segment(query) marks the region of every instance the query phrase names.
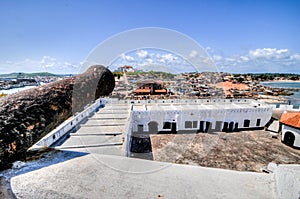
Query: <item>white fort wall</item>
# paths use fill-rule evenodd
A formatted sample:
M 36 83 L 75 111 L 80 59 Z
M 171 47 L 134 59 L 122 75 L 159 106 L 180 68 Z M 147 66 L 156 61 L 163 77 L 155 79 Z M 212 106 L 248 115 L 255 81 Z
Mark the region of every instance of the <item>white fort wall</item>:
M 226 103 L 222 104 L 218 103 L 214 104 L 210 102 L 210 105 L 198 104 L 189 105 L 191 104 L 161 104 L 153 106 L 154 105 L 134 105 L 132 115 L 132 132 L 149 132 L 149 123 L 157 124 L 157 131 L 169 131 L 172 129 L 178 131 L 193 130 L 206 129 L 208 124 L 210 125 L 209 130 L 222 131 L 225 126 L 225 131 L 231 131 L 234 129 L 261 128 L 270 120 L 272 113 L 272 108 L 264 105 L 252 103 L 251 101 L 248 101 L 244 104 L 240 104 L 236 107 L 234 103 Z M 230 124 L 231 126 L 231 130 L 229 130 Z M 201 126 L 201 120 L 203 124 Z M 165 123 L 171 123 L 168 125 Z
M 236 125 L 235 128 L 256 128 L 263 127 L 270 120 L 271 116 L 271 109 L 244 109 L 242 110 L 182 110 L 172 111 L 174 110 L 166 111 L 134 111 L 132 115 L 132 122 L 133 124 L 132 129 L 134 132 L 138 131 L 138 125 L 143 125 L 143 131 L 149 131 L 148 124 L 151 122 L 156 122 L 158 125 L 158 131 L 165 131 L 167 130 L 162 128 L 165 122 L 176 123 L 176 130 L 195 130 L 200 128 L 200 121 L 211 122 L 211 128 L 214 129 L 216 128 L 216 123 L 219 122 L 226 123 L 224 122 L 230 123 L 232 122 Z M 244 120 L 250 120 L 249 126 L 244 126 Z M 190 125 L 186 124 L 186 122 L 192 122 L 192 127 L 185 127 Z M 259 125 L 256 123 L 260 119 Z M 206 128 L 206 122 L 203 127 Z M 222 124 L 222 129 L 224 126 Z

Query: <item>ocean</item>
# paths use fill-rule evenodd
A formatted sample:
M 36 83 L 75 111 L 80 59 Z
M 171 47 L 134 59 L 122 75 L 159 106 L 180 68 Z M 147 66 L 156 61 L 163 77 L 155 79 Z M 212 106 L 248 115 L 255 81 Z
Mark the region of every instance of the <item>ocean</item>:
M 261 84 L 267 86 L 275 88 L 300 88 L 300 82 L 261 82 Z M 283 96 L 291 102 L 291 104 L 300 105 L 300 91 L 295 91 L 293 95 L 289 96 Z
M 10 94 L 25 90 L 36 87 L 37 86 L 26 86 L 24 87 L 16 88 L 5 90 L 0 90 L 0 94 Z

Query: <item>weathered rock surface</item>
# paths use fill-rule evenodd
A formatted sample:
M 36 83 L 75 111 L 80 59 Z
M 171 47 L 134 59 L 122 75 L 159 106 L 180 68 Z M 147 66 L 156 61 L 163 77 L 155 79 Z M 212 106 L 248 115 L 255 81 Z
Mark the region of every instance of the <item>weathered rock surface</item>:
M 72 105 L 73 113 L 79 112 L 83 110 L 84 107 L 92 101 L 102 96 L 106 96 L 110 94 L 113 90 L 115 86 L 115 82 L 113 74 L 106 68 L 104 67 L 99 66 L 95 65 L 97 66 L 91 66 L 86 72 L 82 74 L 77 76 L 74 83 L 74 86 L 72 98 Z
M 89 68 L 86 72 L 75 77 L 69 78 L 13 94 L 0 98 L 0 171 L 10 166 L 10 163 L 18 159 L 22 159 L 26 155 L 26 150 L 43 136 L 52 130 L 61 123 L 68 118 L 74 113 L 82 110 L 87 104 L 100 97 L 110 94 L 114 88 L 115 84 L 113 74 L 107 68 L 97 65 Z

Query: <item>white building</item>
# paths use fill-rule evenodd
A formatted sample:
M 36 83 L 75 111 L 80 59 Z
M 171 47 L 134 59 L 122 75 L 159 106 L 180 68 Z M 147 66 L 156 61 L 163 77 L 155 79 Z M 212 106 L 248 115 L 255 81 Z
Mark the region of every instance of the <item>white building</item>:
M 282 125 L 282 135 L 281 140 L 286 144 L 293 147 L 300 147 L 300 112 L 284 112 L 281 117 L 280 122 Z
M 132 135 L 136 134 L 155 133 L 188 133 L 211 132 L 221 132 L 219 131 L 229 132 L 241 129 L 263 128 L 270 119 L 272 114 L 272 107 L 255 100 L 245 99 L 197 99 L 193 100 L 163 100 L 141 101 L 129 101 L 126 103 L 132 103 L 131 123 Z
M 135 72 L 134 68 L 131 66 L 125 65 L 127 66 L 123 66 L 119 67 L 116 71 L 115 69 L 115 72 Z

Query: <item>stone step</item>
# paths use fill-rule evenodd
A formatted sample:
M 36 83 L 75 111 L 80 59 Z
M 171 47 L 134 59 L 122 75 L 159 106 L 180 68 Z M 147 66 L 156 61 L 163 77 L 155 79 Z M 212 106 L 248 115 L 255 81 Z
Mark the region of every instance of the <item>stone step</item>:
M 80 133 L 81 134 L 89 134 L 94 132 L 97 133 L 110 133 L 119 132 L 121 133 L 125 131 L 125 126 L 104 126 L 106 127 L 102 126 L 103 127 L 95 126 L 82 126 L 77 130 L 76 134 Z
M 78 145 L 62 146 L 56 146 L 55 149 L 60 150 L 66 149 L 79 148 L 84 148 L 99 147 L 114 146 L 120 146 L 124 144 L 121 142 L 117 142 L 115 143 L 109 143 L 99 144 L 83 145 Z
M 88 136 L 72 136 L 63 143 L 60 147 L 64 148 L 65 147 L 72 148 L 77 147 L 81 148 L 85 146 L 90 146 L 88 147 L 94 146 L 98 146 L 105 145 L 103 146 L 110 145 L 115 145 L 115 143 L 123 143 L 122 140 L 122 136 L 120 135 L 103 135 L 99 136 L 95 135 L 92 135 Z
M 115 119 L 104 120 L 90 119 L 85 122 L 86 123 L 80 124 L 83 126 L 91 125 L 104 126 L 114 126 L 114 125 L 118 126 L 122 125 L 126 125 L 127 121 L 128 120 L 113 120 Z
M 86 146 L 83 148 L 67 148 L 61 149 L 59 150 L 68 151 L 73 151 L 85 153 L 96 154 L 112 155 L 119 156 L 124 156 L 122 148 L 124 146 L 120 145 L 106 146 L 101 145 L 103 146 L 91 146 L 93 147 Z
M 90 120 L 105 120 L 109 119 L 118 120 L 126 120 L 129 118 L 125 116 L 123 117 L 116 114 L 112 114 L 114 115 L 105 116 L 107 115 L 97 115 L 95 118 L 95 116 L 89 119 Z
M 96 114 L 102 115 L 105 114 L 113 114 L 128 115 L 129 113 L 129 111 L 125 111 L 115 110 L 107 110 L 105 111 L 97 112 Z
M 69 135 L 72 136 L 112 136 L 121 135 L 124 133 L 118 132 L 108 132 L 100 133 L 96 132 L 92 132 L 90 133 L 73 133 Z
M 117 123 L 107 124 L 100 124 L 94 123 L 96 124 L 82 124 L 79 126 L 84 127 L 98 127 L 105 126 L 103 127 L 108 126 L 124 126 L 125 128 L 125 124 L 123 123 L 119 123 L 115 124 Z

